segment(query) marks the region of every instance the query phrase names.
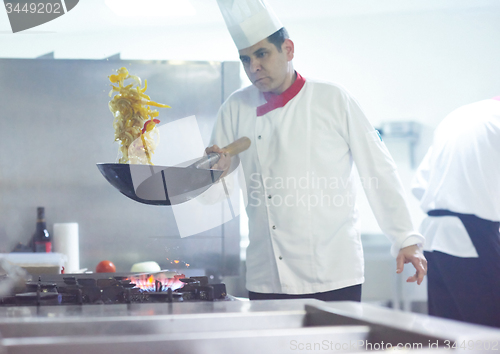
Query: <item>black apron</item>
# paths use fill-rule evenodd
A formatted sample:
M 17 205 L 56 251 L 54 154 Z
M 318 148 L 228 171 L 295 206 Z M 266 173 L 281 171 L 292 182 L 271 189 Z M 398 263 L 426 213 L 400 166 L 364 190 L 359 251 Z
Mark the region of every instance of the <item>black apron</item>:
M 433 210 L 428 212 L 429 216 L 435 217 L 446 216 L 454 216 L 459 218 L 464 226 L 478 254 L 478 258 L 461 258 L 437 251 L 425 253 L 428 263 L 428 280 L 429 314 L 469 322 L 500 327 L 500 222 L 489 221 L 470 214 L 462 214 L 446 210 Z

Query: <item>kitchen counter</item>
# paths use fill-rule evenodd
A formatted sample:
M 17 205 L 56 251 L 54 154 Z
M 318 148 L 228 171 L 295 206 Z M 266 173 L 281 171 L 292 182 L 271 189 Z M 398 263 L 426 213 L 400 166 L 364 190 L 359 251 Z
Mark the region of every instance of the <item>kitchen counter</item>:
M 347 302 L 324 302 L 312 299 L 291 300 L 191 302 L 187 303 L 70 306 L 66 305 L 38 307 L 0 307 L 1 354 L 30 353 L 35 347 L 37 353 L 87 353 L 104 353 L 108 354 L 129 352 L 152 353 L 164 352 L 183 353 L 302 353 L 342 351 L 354 352 L 387 349 L 399 346 L 401 350 L 406 345 L 426 351 L 444 351 L 455 343 L 470 352 L 476 352 L 486 344 L 499 350 L 500 330 L 422 315 L 398 311 L 363 303 Z

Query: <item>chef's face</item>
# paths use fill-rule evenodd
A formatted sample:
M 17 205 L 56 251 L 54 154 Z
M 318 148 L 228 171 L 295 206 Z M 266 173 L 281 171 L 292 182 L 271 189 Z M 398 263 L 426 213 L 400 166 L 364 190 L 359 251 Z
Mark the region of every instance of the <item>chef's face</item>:
M 294 73 L 291 61 L 294 55 L 294 44 L 290 39 L 286 39 L 281 47 L 281 51 L 273 44 L 265 39 L 252 46 L 239 51 L 241 61 L 244 67 L 246 73 L 251 82 L 262 92 L 271 92 L 276 94 L 280 94 L 286 90 L 292 84 Z

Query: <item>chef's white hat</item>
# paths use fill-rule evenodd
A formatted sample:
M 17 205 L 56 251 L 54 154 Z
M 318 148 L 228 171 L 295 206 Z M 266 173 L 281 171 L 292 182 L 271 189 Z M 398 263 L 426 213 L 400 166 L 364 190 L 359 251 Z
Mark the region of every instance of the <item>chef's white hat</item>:
M 283 27 L 280 21 L 265 0 L 217 0 L 218 4 L 227 27 L 239 51 L 240 50 L 249 47 L 257 43 L 266 38 Z

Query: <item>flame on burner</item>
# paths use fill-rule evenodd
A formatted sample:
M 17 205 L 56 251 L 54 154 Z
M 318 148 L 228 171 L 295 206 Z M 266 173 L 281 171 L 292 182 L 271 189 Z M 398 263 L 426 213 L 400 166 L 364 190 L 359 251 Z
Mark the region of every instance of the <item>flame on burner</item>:
M 156 274 L 142 274 L 128 277 L 128 281 L 129 280 L 142 290 L 149 292 L 153 292 L 156 291 L 156 281 L 161 282 L 161 291 L 167 291 L 170 287 L 173 291 L 184 286 L 184 283 L 179 280 L 185 278 L 185 274 L 180 274 L 176 275 L 172 278 L 168 278 L 165 274 L 161 273 Z

